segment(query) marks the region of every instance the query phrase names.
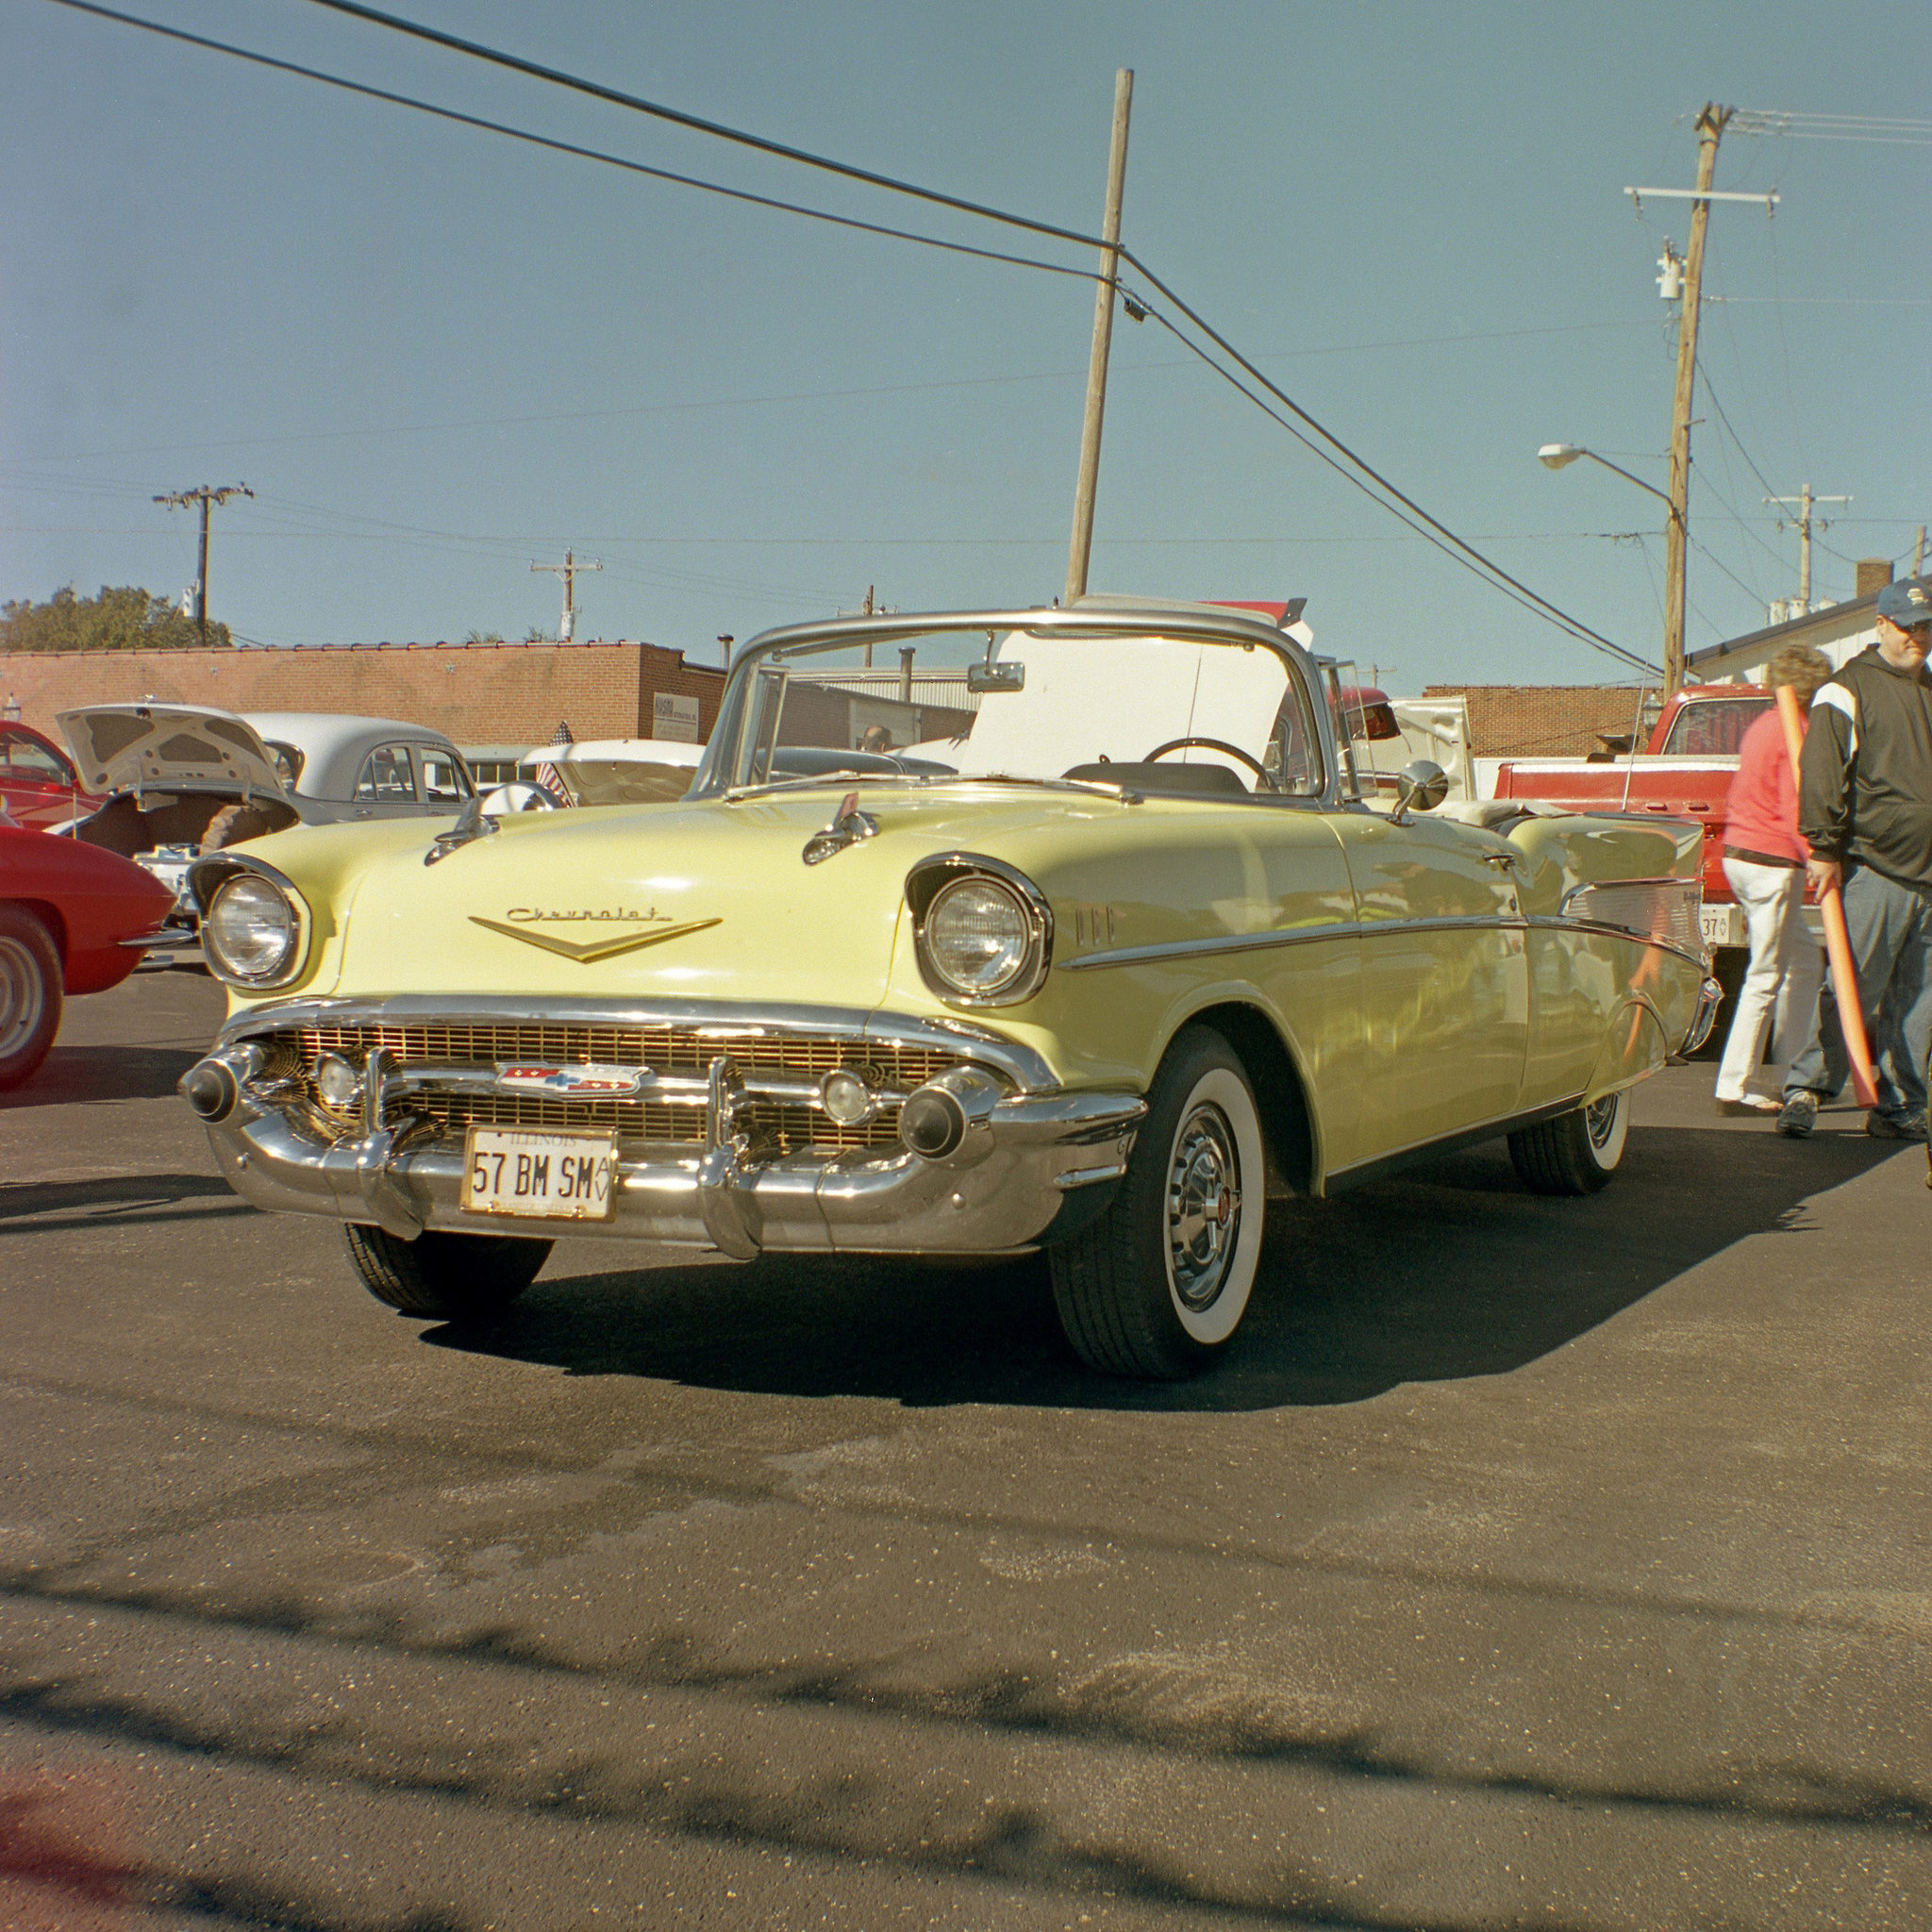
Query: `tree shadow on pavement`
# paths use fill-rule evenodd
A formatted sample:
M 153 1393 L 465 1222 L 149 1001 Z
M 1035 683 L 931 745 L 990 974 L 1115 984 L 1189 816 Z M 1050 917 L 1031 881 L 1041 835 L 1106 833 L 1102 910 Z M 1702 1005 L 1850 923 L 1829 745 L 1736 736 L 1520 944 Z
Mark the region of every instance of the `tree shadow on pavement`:
M 167 1211 L 188 1203 L 212 1203 L 217 1205 L 188 1207 L 183 1212 L 189 1217 L 255 1213 L 257 1209 L 235 1195 L 225 1179 L 218 1175 L 166 1173 L 154 1174 L 96 1176 L 78 1180 L 0 1185 L 0 1235 L 46 1231 L 51 1226 L 93 1226 L 148 1223 L 183 1218 L 185 1214 Z
M 636 1375 L 742 1392 L 881 1397 L 918 1407 L 969 1402 L 1088 1408 L 1215 1411 L 1358 1402 L 1400 1384 L 1506 1374 L 1556 1349 L 1741 1240 L 1771 1233 L 1804 1239 L 1802 1205 L 1903 1151 L 1850 1134 L 1791 1143 L 1768 1135 L 1656 1126 L 1632 1134 L 1623 1172 L 1606 1191 L 1582 1200 L 1548 1200 L 1524 1191 L 1501 1145 L 1475 1149 L 1329 1201 L 1273 1204 L 1269 1244 L 1242 1338 L 1227 1362 L 1189 1384 L 1135 1384 L 1095 1375 L 1074 1357 L 1056 1324 L 1043 1257 L 980 1264 L 784 1256 L 738 1266 L 716 1262 L 546 1278 L 494 1324 L 435 1326 L 424 1338 L 434 1345 L 560 1368 L 575 1375 Z

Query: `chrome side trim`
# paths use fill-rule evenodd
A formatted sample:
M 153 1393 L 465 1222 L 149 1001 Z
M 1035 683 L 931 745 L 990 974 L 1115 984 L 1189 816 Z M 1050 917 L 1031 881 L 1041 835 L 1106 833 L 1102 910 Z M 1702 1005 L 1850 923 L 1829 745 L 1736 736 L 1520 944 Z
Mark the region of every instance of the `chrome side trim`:
M 1276 948 L 1359 935 L 1362 929 L 1357 922 L 1349 921 L 1287 931 L 1227 935 L 1167 941 L 1134 947 L 1114 948 L 1058 963 L 1059 971 L 1070 972 L 1181 958 Z
M 1405 920 L 1346 921 L 1270 933 L 1226 935 L 1107 950 L 1064 962 L 1061 970 L 1068 972 L 1176 958 L 1241 952 L 1317 942 L 1353 936 L 1365 940 L 1401 933 L 1423 931 L 1523 929 L 1529 922 L 1523 915 L 1513 914 L 1462 915 Z
M 387 997 L 309 997 L 260 1001 L 235 1014 L 221 1030 L 220 1043 L 308 1025 L 377 1026 L 474 1021 L 481 1023 L 675 1027 L 716 1041 L 724 1053 L 732 1041 L 777 1036 L 843 1039 L 858 1044 L 924 1046 L 960 1054 L 1005 1074 L 1019 1092 L 1032 1094 L 1057 1092 L 1061 1083 L 1043 1057 L 1017 1041 L 963 1019 L 902 1015 L 876 1009 L 692 1000 L 609 1001 L 582 996 L 439 994 L 405 994 Z
M 1619 925 L 1550 915 L 1531 915 L 1524 923 L 1532 927 L 1611 938 L 1664 952 L 1697 968 L 1701 974 L 1708 971 L 1707 955 L 1692 955 L 1671 945 L 1650 934 Z
M 1656 887 L 1696 888 L 1701 894 L 1701 879 L 1673 875 L 1623 878 L 1585 881 L 1567 890 L 1559 903 L 1559 915 L 1563 915 L 1572 902 L 1586 893 L 1604 889 L 1620 889 L 1635 887 Z

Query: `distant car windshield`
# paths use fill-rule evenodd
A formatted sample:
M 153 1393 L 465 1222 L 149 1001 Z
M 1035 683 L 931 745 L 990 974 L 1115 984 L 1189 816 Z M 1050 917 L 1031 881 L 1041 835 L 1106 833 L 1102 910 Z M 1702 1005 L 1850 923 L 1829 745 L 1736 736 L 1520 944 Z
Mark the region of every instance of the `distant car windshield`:
M 590 806 L 666 802 L 684 797 L 693 777 L 693 768 L 687 764 L 666 764 L 639 759 L 592 759 L 558 758 L 552 767 L 577 805 Z
M 1689 756 L 1736 755 L 1747 728 L 1775 703 L 1767 693 L 1746 696 L 1688 700 L 1675 717 L 1662 749 L 1663 755 Z
M 729 786 L 758 785 L 801 776 L 955 769 L 961 778 L 1082 779 L 1230 794 L 1318 795 L 1324 777 L 1307 694 L 1283 656 L 1265 648 L 1145 636 L 1098 637 L 1014 631 L 995 640 L 984 659 L 998 672 L 969 690 L 966 665 L 956 660 L 919 672 L 907 646 L 899 674 L 868 668 L 855 646 L 789 652 L 758 663 L 721 724 L 710 782 Z M 958 655 L 965 637 L 934 640 Z

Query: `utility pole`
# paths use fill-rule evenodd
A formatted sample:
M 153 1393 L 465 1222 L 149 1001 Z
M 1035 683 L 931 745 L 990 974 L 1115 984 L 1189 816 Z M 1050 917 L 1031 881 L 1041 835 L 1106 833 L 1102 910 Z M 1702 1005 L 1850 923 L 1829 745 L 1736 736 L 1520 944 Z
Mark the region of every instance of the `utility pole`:
M 532 573 L 541 572 L 561 576 L 563 591 L 559 642 L 573 641 L 575 613 L 574 591 L 574 577 L 576 571 L 596 572 L 604 568 L 600 560 L 575 565 L 573 551 L 567 550 L 564 563 L 560 565 L 532 563 L 529 567 Z
M 1100 274 L 1098 283 L 1074 521 L 1064 602 L 1071 604 L 1087 590 L 1114 302 L 1117 289 L 1118 250 L 1134 71 L 1117 70 Z
M 198 504 L 200 508 L 199 558 L 195 593 L 195 617 L 201 644 L 205 649 L 208 639 L 207 613 L 208 606 L 207 592 L 209 540 L 209 514 L 211 504 L 224 504 L 233 496 L 240 495 L 253 498 L 254 492 L 244 484 L 213 488 L 205 484 L 197 488 L 155 495 L 153 501 L 171 508 Z
M 1917 530 L 1913 555 L 1912 576 L 1917 577 L 1922 575 L 1926 543 L 1927 526 L 1922 524 Z
M 1674 397 L 1669 492 L 1671 513 L 1667 528 L 1665 641 L 1666 696 L 1674 694 L 1683 682 L 1690 427 L 1704 259 L 1710 205 L 1716 201 L 1756 202 L 1774 214 L 1779 196 L 1775 191 L 1717 192 L 1711 188 L 1719 142 L 1735 110 L 1707 102 L 1698 116 L 1696 126 L 1700 143 L 1696 188 L 1690 190 L 1625 187 L 1640 213 L 1643 198 L 1688 200 L 1692 204 L 1688 255 L 1677 258 L 1667 241 L 1660 263 L 1659 291 L 1667 300 L 1681 293 L 1680 329 Z
M 1677 362 L 1674 381 L 1669 482 L 1671 514 L 1667 526 L 1665 657 L 1666 700 L 1674 695 L 1683 683 L 1687 590 L 1687 530 L 1690 450 L 1690 419 L 1700 313 L 1701 285 L 1709 212 L 1708 198 L 1693 200 L 1681 308 Z M 1712 183 L 1719 142 L 1731 110 L 1707 103 L 1696 123 L 1700 142 L 1696 193 L 1707 198 Z
M 1798 497 L 1767 497 L 1762 500 L 1767 505 L 1796 507 L 1799 510 L 1797 525 L 1800 536 L 1800 565 L 1799 615 L 1808 614 L 1812 608 L 1811 594 L 1812 575 L 1811 555 L 1814 506 L 1820 504 L 1847 504 L 1855 500 L 1849 495 L 1816 496 L 1807 482 Z M 1816 519 L 1819 527 L 1828 527 L 1824 519 Z

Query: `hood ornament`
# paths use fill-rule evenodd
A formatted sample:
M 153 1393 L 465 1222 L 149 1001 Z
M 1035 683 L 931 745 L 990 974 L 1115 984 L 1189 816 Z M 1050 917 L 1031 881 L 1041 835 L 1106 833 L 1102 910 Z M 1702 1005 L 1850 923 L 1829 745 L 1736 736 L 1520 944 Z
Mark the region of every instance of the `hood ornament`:
M 644 930 L 577 942 L 533 929 L 528 925 L 506 924 L 470 914 L 471 922 L 493 932 L 520 941 L 562 958 L 586 965 L 715 926 L 723 919 L 714 917 L 680 924 L 653 926 Z
M 877 820 L 858 808 L 858 791 L 845 794 L 830 824 L 810 837 L 802 850 L 803 862 L 808 866 L 815 866 L 854 843 L 875 836 L 878 830 Z
M 471 798 L 449 828 L 438 835 L 425 854 L 425 866 L 434 865 L 469 842 L 500 830 L 498 820 L 483 813 L 481 793 Z

